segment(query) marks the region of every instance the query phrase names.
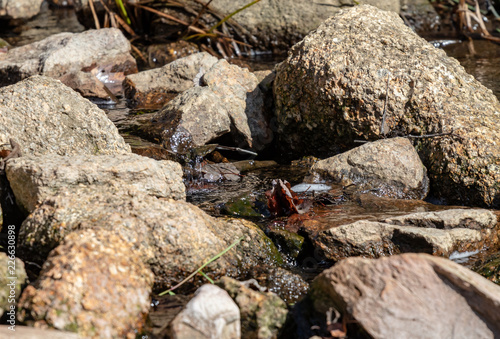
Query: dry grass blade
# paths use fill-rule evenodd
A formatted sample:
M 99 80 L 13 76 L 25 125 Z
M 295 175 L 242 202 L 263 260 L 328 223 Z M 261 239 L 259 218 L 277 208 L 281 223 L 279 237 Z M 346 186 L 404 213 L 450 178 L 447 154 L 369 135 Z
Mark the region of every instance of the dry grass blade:
M 117 14 L 113 12 L 115 20 L 123 27 L 125 31 L 127 31 L 130 35 L 135 36 L 136 36 L 136 34 L 134 30 Z
M 100 25 L 99 20 L 98 18 L 94 7 L 93 0 L 89 0 L 89 6 L 91 10 L 93 16 L 96 29 L 100 29 Z
M 138 48 L 131 44 L 131 47 L 134 52 L 138 54 L 141 59 L 142 59 L 145 64 L 148 64 L 148 61 Z

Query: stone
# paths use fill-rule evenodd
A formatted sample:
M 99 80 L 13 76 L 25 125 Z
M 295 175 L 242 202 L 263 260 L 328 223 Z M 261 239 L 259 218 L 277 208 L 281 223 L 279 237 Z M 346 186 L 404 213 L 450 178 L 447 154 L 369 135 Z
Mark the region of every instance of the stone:
M 67 155 L 84 154 L 88 155 L 130 153 L 130 148 L 119 134 L 117 129 L 102 110 L 57 80 L 42 76 L 34 76 L 14 85 L 0 88 L 0 144 L 8 144 L 11 137 L 19 143 L 23 155 L 35 155 L 52 154 Z
M 18 257 L 11 261 L 6 253 L 0 252 L 0 264 L 4 267 L 0 271 L 0 318 L 4 313 L 8 313 L 11 309 L 11 306 L 17 307 L 17 302 L 20 296 L 21 288 L 25 283 L 27 279 L 27 275 L 24 266 L 24 264 Z M 10 315 L 7 315 L 7 320 L 11 318 Z M 15 313 L 13 319 L 16 320 Z M 17 314 L 17 308 L 15 312 Z
M 485 247 L 497 245 L 499 241 L 497 220 L 492 212 L 485 210 L 472 210 L 452 209 L 447 211 L 437 212 L 423 212 L 387 219 L 380 222 L 363 220 L 322 231 L 315 237 L 311 239 L 315 247 L 321 250 L 327 259 L 336 261 L 353 256 L 362 256 L 376 258 L 406 252 L 420 252 L 449 257 L 454 251 L 469 251 L 480 250 Z
M 231 163 L 218 163 L 216 164 L 207 164 L 201 167 L 200 172 L 202 179 L 209 182 L 232 181 L 238 181 L 242 178 L 236 166 Z
M 137 73 L 136 61 L 130 53 L 131 48 L 129 42 L 118 28 L 104 28 L 97 30 L 91 30 L 80 33 L 61 33 L 53 35 L 40 41 L 12 49 L 4 54 L 0 54 L 0 87 L 13 84 L 33 75 L 41 75 L 58 78 L 68 73 L 76 73 L 80 71 L 88 72 L 95 68 L 100 70 L 111 66 L 115 72 L 122 72 L 126 74 Z
M 5 0 L 0 2 L 0 19 L 28 19 L 36 15 L 40 12 L 40 8 L 43 0 Z
M 162 107 L 177 94 L 187 90 L 195 85 L 199 78 L 217 62 L 216 58 L 205 52 L 190 55 L 174 61 L 162 67 L 149 70 L 129 75 L 125 79 L 123 85 L 125 97 L 127 98 L 128 105 L 133 108 L 140 108 L 157 109 Z
M 419 34 L 428 34 L 431 32 L 438 32 L 441 27 L 441 18 L 429 0 L 400 0 L 401 5 L 400 16 L 404 18 L 406 23 L 416 32 Z
M 281 256 L 271 240 L 254 224 L 246 220 L 213 218 L 198 208 L 186 202 L 154 197 L 129 186 L 122 187 L 106 186 L 83 186 L 85 187 L 61 188 L 57 194 L 46 198 L 27 218 L 22 225 L 19 235 L 17 252 L 21 258 L 25 257 L 36 263 L 43 263 L 50 250 L 56 247 L 72 232 L 83 229 L 104 230 L 112 230 L 118 233 L 136 248 L 142 261 L 148 264 L 155 275 L 155 288 L 164 290 L 178 283 L 237 240 L 243 238 L 237 245 L 220 258 L 205 268 L 205 273 L 215 278 L 224 275 L 238 277 L 252 271 L 257 267 L 274 267 L 282 264 Z M 200 283 L 201 277 L 186 284 L 186 288 Z
M 381 11 L 371 6 L 363 5 L 344 10 L 326 21 L 317 29 L 292 48 L 287 59 L 277 67 L 274 87 L 279 143 L 284 152 L 291 153 L 296 157 L 303 155 L 329 156 L 354 147 L 354 140 L 376 140 L 386 137 L 405 136 L 430 137 L 413 138 L 414 145 L 427 169 L 433 194 L 447 203 L 495 207 L 500 207 L 500 136 L 497 132 L 500 128 L 500 104 L 492 92 L 468 74 L 458 62 L 413 33 L 395 13 Z
M 393 138 L 368 143 L 336 156 L 316 162 L 311 168 L 311 172 L 316 173 L 323 177 L 329 178 L 345 187 L 355 185 L 358 191 L 371 191 L 377 195 L 391 198 L 404 199 L 425 199 L 429 189 L 429 182 L 426 171 L 417 153 L 408 139 L 404 138 Z
M 60 156 L 56 155 L 28 156 L 13 159 L 7 163 L 6 169 L 7 177 L 16 198 L 16 202 L 30 213 L 47 197 L 58 193 L 61 189 L 74 187 L 91 186 L 96 190 L 103 186 L 123 187 L 127 186 L 150 195 L 161 198 L 169 198 L 180 200 L 185 200 L 185 188 L 182 178 L 183 174 L 180 164 L 172 161 L 158 161 L 131 153 L 125 154 L 95 156 L 87 155 Z
M 247 69 L 241 68 L 235 65 L 230 65 L 225 59 L 220 60 L 202 76 L 201 80 L 202 84 L 208 86 L 219 98 L 222 104 L 226 109 L 231 119 L 233 130 L 233 137 L 238 147 L 248 147 L 257 150 L 261 150 L 272 141 L 273 136 L 264 113 L 264 96 L 262 92 L 258 87 L 259 83 L 256 76 Z
M 498 285 L 500 285 L 500 252 L 490 255 L 485 259 L 475 264 L 472 269 L 487 279 L 493 282 Z
M 140 256 L 131 243 L 112 230 L 87 230 L 75 231 L 66 237 L 62 243 L 52 251 L 36 282 L 25 289 L 19 302 L 19 321 L 30 321 L 39 327 L 46 326 L 57 329 L 75 332 L 84 337 L 93 337 L 110 338 L 135 336 L 145 325 L 145 318 L 150 306 L 150 298 L 153 276 L 149 268 L 140 260 Z
M 218 96 L 206 87 L 194 87 L 185 91 L 167 104 L 166 106 L 155 114 L 151 120 L 153 129 L 158 130 L 164 147 L 176 153 L 186 153 L 189 149 L 202 146 L 229 132 L 231 128 L 231 121 L 225 107 L 221 104 Z
M 42 329 L 25 326 L 16 325 L 15 330 L 15 339 L 44 339 L 48 338 L 55 339 L 79 339 L 80 337 L 75 333 L 63 331 Z M 9 325 L 0 325 L 0 335 L 4 338 L 13 338 L 13 331 L 8 329 Z
M 213 339 L 217 338 L 224 339 L 236 339 L 241 337 L 240 318 L 240 311 L 235 303 L 228 294 L 228 293 L 219 287 L 207 284 L 200 287 L 195 293 L 194 297 L 189 301 L 185 307 L 174 319 L 170 325 L 170 337 L 181 339 Z
M 75 73 L 68 73 L 64 75 L 58 79 L 64 84 L 79 93 L 84 97 L 97 98 L 106 99 L 110 99 L 110 96 L 103 83 L 96 78 L 92 73 L 79 71 Z
M 277 338 L 279 331 L 285 322 L 288 311 L 286 303 L 275 294 L 271 292 L 265 292 L 251 289 L 252 281 L 240 282 L 234 279 L 226 277 L 223 277 L 215 284 L 225 290 L 238 306 L 241 317 L 241 327 L 242 337 L 247 338 Z
M 375 260 L 362 258 L 349 258 L 338 263 L 333 267 L 322 272 L 312 283 L 309 297 L 316 312 L 324 314 L 331 308 L 337 309 L 344 317 L 348 317 L 361 331 L 374 338 L 413 338 L 417 336 L 422 338 L 459 336 L 465 338 L 492 338 L 500 336 L 500 287 L 464 267 L 443 258 L 434 257 L 426 254 L 413 254 L 409 253 Z M 356 331 L 350 330 L 349 336 Z

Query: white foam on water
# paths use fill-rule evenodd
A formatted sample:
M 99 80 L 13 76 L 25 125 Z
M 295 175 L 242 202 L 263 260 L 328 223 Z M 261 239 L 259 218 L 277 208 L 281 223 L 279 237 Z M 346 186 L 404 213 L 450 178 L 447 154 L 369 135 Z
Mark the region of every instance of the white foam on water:
M 479 250 L 475 250 L 477 251 L 470 251 L 462 252 L 454 251 L 449 257 L 449 259 L 454 261 L 458 263 L 465 262 L 469 257 L 478 253 L 479 253 Z
M 327 191 L 331 189 L 331 186 L 323 184 L 312 184 L 303 183 L 296 185 L 291 188 L 294 192 L 298 193 L 307 192 L 316 192 Z

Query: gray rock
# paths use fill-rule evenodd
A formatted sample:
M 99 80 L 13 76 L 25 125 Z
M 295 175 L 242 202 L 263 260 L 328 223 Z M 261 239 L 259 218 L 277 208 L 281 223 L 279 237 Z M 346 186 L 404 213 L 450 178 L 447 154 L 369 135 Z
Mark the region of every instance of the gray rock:
M 80 337 L 75 333 L 63 331 L 51 330 L 36 328 L 25 326 L 16 325 L 15 330 L 15 339 L 44 339 L 48 338 L 55 339 L 79 339 Z M 8 329 L 8 325 L 0 325 L 0 335 L 4 338 L 12 338 L 14 332 Z
M 75 73 L 81 71 L 89 71 L 94 68 L 104 68 L 112 66 L 115 72 L 121 71 L 126 74 L 137 73 L 137 68 L 135 60 L 130 53 L 130 44 L 118 28 L 105 28 L 98 30 L 91 30 L 80 33 L 62 33 L 51 36 L 43 40 L 13 49 L 4 54 L 0 54 L 0 87 L 15 83 L 33 75 L 43 75 L 58 78 L 68 73 Z
M 442 338 L 449 337 L 472 338 L 497 338 L 500 334 L 500 287 L 464 267 L 445 259 L 422 254 L 405 254 L 376 260 L 360 258 L 350 258 L 342 261 L 319 275 L 312 283 L 310 297 L 317 313 L 324 314 L 331 308 L 335 308 L 354 322 L 372 338 Z
M 207 164 L 201 167 L 200 170 L 201 177 L 205 180 L 209 182 L 216 182 L 225 180 L 232 181 L 238 181 L 242 178 L 236 166 L 231 163 L 218 163 L 216 164 Z
M 46 198 L 51 195 L 57 194 L 60 189 L 85 186 L 92 186 L 96 190 L 103 186 L 129 187 L 156 197 L 185 200 L 185 187 L 182 180 L 182 169 L 178 163 L 170 161 L 159 161 L 133 154 L 124 154 L 93 156 L 85 155 L 61 156 L 51 155 L 21 157 L 8 161 L 6 168 L 7 177 L 10 183 L 18 204 L 30 213 Z
M 39 155 L 53 153 L 61 155 L 82 154 L 113 154 L 130 152 L 130 148 L 124 141 L 113 124 L 102 110 L 57 80 L 41 76 L 35 76 L 14 85 L 0 88 L 0 144 L 9 144 L 9 138 L 13 138 L 20 144 L 23 155 Z
M 217 62 L 214 66 L 203 75 L 202 79 L 202 83 L 210 88 L 220 99 L 222 104 L 229 113 L 234 130 L 234 136 L 241 147 L 249 147 L 258 150 L 262 149 L 271 142 L 273 136 L 266 119 L 264 115 L 264 96 L 258 86 L 259 82 L 256 76 L 247 69 L 241 68 L 235 65 L 230 65 L 227 61 L 222 59 Z
M 15 324 L 16 320 L 17 308 L 13 312 L 11 307 L 17 307 L 17 303 L 20 296 L 21 286 L 27 281 L 27 275 L 24 266 L 24 264 L 18 257 L 11 261 L 6 253 L 0 253 L 0 264 L 3 269 L 0 270 L 0 316 L 6 313 L 7 321 L 13 319 Z
M 202 146 L 206 144 L 220 136 L 230 132 L 231 122 L 227 110 L 220 102 L 219 97 L 206 87 L 194 87 L 187 90 L 168 103 L 163 109 L 156 113 L 152 120 L 154 129 L 159 130 L 164 147 L 171 150 L 176 153 L 184 153 L 191 148 Z
M 92 73 L 79 71 L 75 73 L 68 73 L 64 75 L 59 79 L 62 83 L 76 91 L 85 97 L 89 97 L 107 99 L 111 98 L 107 90 L 106 92 L 105 86 L 102 82 L 97 79 Z
M 201 52 L 174 61 L 160 68 L 145 71 L 135 74 L 128 75 L 123 83 L 124 93 L 128 101 L 129 106 L 136 108 L 160 108 L 177 94 L 182 92 L 194 86 L 196 81 L 199 83 L 199 78 L 217 62 L 216 58 L 205 52 Z
M 174 319 L 170 325 L 170 334 L 171 338 L 186 339 L 237 339 L 241 337 L 240 318 L 240 311 L 237 305 L 231 298 L 226 291 L 214 285 L 207 284 L 202 286 L 195 292 L 195 296 L 188 303 L 185 307 Z
M 40 12 L 40 7 L 43 1 L 44 0 L 14 0 L 16 1 L 9 0 L 0 1 L 0 19 L 28 19 L 36 15 Z
M 354 139 L 376 140 L 386 136 L 425 135 L 454 132 L 440 137 L 415 139 L 415 146 L 428 172 L 433 194 L 450 202 L 500 207 L 500 188 L 497 184 L 500 179 L 500 137 L 499 102 L 492 92 L 466 73 L 458 62 L 413 33 L 395 13 L 381 11 L 373 7 L 365 5 L 342 11 L 328 20 L 291 49 L 288 59 L 278 66 L 274 87 L 280 144 L 295 156 L 315 154 L 324 156 L 352 148 Z
M 497 233 L 498 228 L 494 214 L 485 210 L 465 210 L 457 209 L 439 212 L 423 212 L 392 218 L 379 222 L 363 220 L 333 228 L 320 232 L 317 237 L 312 238 L 313 245 L 321 250 L 328 259 L 337 261 L 352 256 L 364 256 L 376 258 L 406 252 L 421 252 L 444 256 L 448 256 L 455 251 L 470 251 L 479 250 L 487 246 L 495 246 L 499 241 Z
M 140 259 L 139 253 L 134 249 L 132 244 L 113 231 L 101 230 L 82 230 L 68 235 L 62 244 L 52 251 L 36 282 L 25 289 L 19 302 L 19 321 L 33 321 L 35 326 L 41 327 L 45 326 L 77 333 L 83 337 L 96 337 L 111 338 L 132 336 L 145 325 L 145 316 L 150 306 L 150 296 L 153 279 L 152 273 Z
M 226 275 L 237 277 L 252 270 L 254 266 L 261 266 L 281 264 L 282 260 L 275 246 L 255 224 L 244 220 L 212 218 L 197 207 L 184 202 L 157 198 L 147 195 L 129 187 L 90 186 L 85 187 L 61 188 L 57 195 L 46 198 L 24 222 L 21 228 L 18 241 L 18 252 L 21 258 L 29 257 L 31 261 L 40 263 L 44 261 L 49 251 L 57 246 L 70 233 L 79 229 L 93 229 L 114 230 L 120 234 L 138 249 L 142 260 L 150 265 L 156 277 L 156 286 L 160 289 L 170 288 L 204 264 L 208 258 L 213 257 L 241 237 L 243 241 L 205 269 L 205 273 L 212 275 Z
M 271 292 L 256 291 L 251 288 L 255 285 L 251 280 L 244 282 L 240 282 L 234 279 L 226 277 L 223 277 L 215 283 L 225 290 L 236 303 L 238 305 L 241 316 L 241 323 L 242 337 L 247 338 L 276 338 L 282 326 L 284 325 L 288 311 L 286 303 L 275 294 Z
M 408 139 L 402 138 L 393 138 L 368 143 L 336 156 L 319 161 L 312 166 L 311 171 L 324 177 L 328 177 L 343 186 L 355 185 L 358 191 L 372 190 L 375 195 L 401 199 L 425 199 L 429 189 L 429 182 L 426 169 L 423 165 L 417 153 Z
M 400 0 L 401 7 L 400 14 L 404 18 L 406 23 L 419 34 L 424 33 L 437 32 L 441 27 L 441 21 L 440 17 L 429 0 Z

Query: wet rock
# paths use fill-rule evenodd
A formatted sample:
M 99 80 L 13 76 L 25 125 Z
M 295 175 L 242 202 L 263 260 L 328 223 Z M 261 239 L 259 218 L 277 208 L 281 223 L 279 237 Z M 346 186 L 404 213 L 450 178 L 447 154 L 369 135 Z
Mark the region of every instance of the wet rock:
M 458 332 L 462 338 L 493 338 L 500 335 L 500 287 L 469 270 L 448 260 L 423 254 L 405 254 L 376 260 L 360 258 L 350 258 L 342 261 L 319 275 L 311 285 L 310 299 L 315 311 L 323 315 L 331 308 L 335 308 L 359 326 L 359 330 L 374 338 L 437 337 L 445 337 Z M 355 336 L 357 332 L 353 329 L 348 331 L 348 336 Z
M 278 247 L 283 251 L 288 254 L 291 258 L 296 259 L 299 255 L 302 249 L 304 242 L 304 237 L 295 233 L 283 229 L 279 229 L 270 229 L 268 233 L 269 236 Z
M 204 264 L 207 259 L 215 256 L 241 237 L 244 238 L 234 248 L 206 268 L 205 273 L 216 278 L 222 275 L 237 277 L 252 271 L 255 267 L 280 265 L 282 261 L 280 254 L 269 238 L 254 224 L 244 220 L 218 219 L 212 218 L 195 206 L 184 202 L 157 198 L 140 192 L 130 187 L 91 186 L 85 187 L 61 188 L 57 195 L 46 198 L 24 222 L 19 235 L 18 250 L 20 257 L 24 256 L 37 263 L 43 262 L 49 251 L 57 246 L 69 233 L 79 229 L 115 230 L 138 249 L 140 258 L 150 266 L 156 277 L 156 288 L 161 289 L 170 288 Z M 201 277 L 193 283 L 198 284 Z
M 357 6 L 349 10 L 345 10 L 323 23 L 320 27 L 291 49 L 288 59 L 278 66 L 274 87 L 280 144 L 287 151 L 299 155 L 330 155 L 353 147 L 355 139 L 376 140 L 385 136 L 428 135 L 439 134 L 435 137 L 415 139 L 415 146 L 428 172 L 432 192 L 449 203 L 500 206 L 500 188 L 497 184 L 500 177 L 500 136 L 497 132 L 500 128 L 500 122 L 497 118 L 500 105 L 493 93 L 464 71 L 458 62 L 413 33 L 395 13 L 384 12 L 370 6 Z
M 16 0 L 14 1 L 4 1 L 0 2 L 0 19 L 28 19 L 38 14 L 43 0 Z
M 140 259 L 140 254 L 134 249 L 132 244 L 113 231 L 101 230 L 82 230 L 68 235 L 62 243 L 52 251 L 36 282 L 25 289 L 19 303 L 19 319 L 39 327 L 47 326 L 53 328 L 75 332 L 84 337 L 100 337 L 109 338 L 134 336 L 144 325 L 145 317 L 150 305 L 150 297 L 153 275 Z
M 487 279 L 499 285 L 500 285 L 500 251 L 495 254 L 491 255 L 487 257 L 484 261 L 474 265 L 473 270 L 481 275 Z
M 15 339 L 44 339 L 48 338 L 55 339 L 79 339 L 80 337 L 75 333 L 63 331 L 42 329 L 38 328 L 34 328 L 25 326 L 16 325 L 15 330 Z M 12 330 L 9 330 L 7 325 L 0 325 L 0 335 L 4 338 L 10 338 L 12 335 Z
M 241 337 L 240 316 L 240 311 L 237 305 L 231 298 L 226 291 L 216 286 L 207 284 L 202 286 L 195 292 L 195 296 L 189 301 L 184 310 L 179 313 L 170 325 L 170 337 L 182 339 L 201 339 L 210 338 L 233 339 Z
M 428 34 L 434 32 L 438 32 L 441 27 L 441 21 L 440 17 L 429 0 L 400 0 L 401 8 L 400 15 L 405 18 L 405 22 L 414 30 L 419 34 L 424 33 Z
M 200 77 L 216 63 L 218 59 L 205 52 L 201 52 L 174 61 L 160 68 L 145 71 L 127 76 L 123 84 L 124 93 L 130 107 L 139 108 L 161 108 L 177 94 L 182 92 L 198 84 Z
M 242 337 L 247 338 L 276 338 L 281 328 L 285 322 L 288 311 L 286 303 L 275 294 L 271 292 L 265 292 L 252 289 L 252 281 L 241 282 L 227 277 L 223 277 L 215 283 L 216 285 L 224 289 L 237 304 L 241 315 L 241 327 Z
M 255 272 L 251 275 L 247 275 L 245 279 L 256 279 L 260 286 L 266 287 L 268 291 L 276 294 L 284 301 L 288 304 L 296 303 L 299 300 L 306 294 L 309 288 L 309 284 L 299 275 L 290 271 L 280 267 L 270 268 L 263 267 Z
M 233 131 L 233 136 L 239 147 L 248 147 L 257 150 L 262 150 L 265 146 L 271 142 L 273 136 L 266 119 L 264 115 L 264 97 L 258 86 L 259 83 L 255 75 L 247 70 L 234 65 L 230 65 L 226 60 L 219 60 L 213 67 L 204 74 L 201 80 L 202 84 L 208 86 L 219 98 L 223 107 L 225 107 L 231 119 Z
M 193 54 L 199 53 L 199 47 L 195 43 L 183 40 L 162 44 L 157 44 L 148 46 L 147 50 L 148 56 L 148 62 L 150 67 L 155 68 L 163 66 L 176 60 L 182 58 L 186 57 Z
M 15 322 L 17 310 L 16 308 L 13 313 L 11 310 L 11 306 L 16 307 L 17 301 L 20 297 L 21 287 L 27 280 L 27 275 L 24 268 L 24 264 L 19 258 L 15 258 L 15 260 L 10 260 L 6 253 L 0 253 L 0 265 L 4 268 L 0 270 L 0 318 L 3 313 L 7 313 L 7 320 L 13 319 Z
M 35 76 L 14 85 L 0 88 L 0 144 L 9 144 L 9 138 L 13 138 L 20 144 L 23 155 L 39 155 L 53 153 L 61 155 L 82 154 L 94 155 L 99 154 L 113 154 L 130 152 L 130 148 L 119 134 L 116 128 L 103 111 L 57 80 L 42 76 Z
M 256 199 L 255 195 L 251 193 L 244 193 L 237 197 L 230 198 L 227 202 L 223 203 L 221 207 L 221 212 L 227 215 L 235 217 L 262 217 L 262 215 L 259 211 L 255 203 Z
M 133 154 L 125 154 L 94 156 L 85 155 L 61 156 L 51 154 L 42 156 L 29 156 L 13 159 L 6 165 L 6 173 L 16 198 L 16 202 L 29 212 L 33 211 L 37 205 L 50 195 L 58 194 L 59 189 L 86 186 L 91 186 L 96 190 L 103 186 L 122 187 L 126 186 L 159 198 L 170 198 L 178 200 L 185 200 L 185 187 L 182 180 L 182 169 L 178 163 L 170 161 L 159 161 Z
M 220 99 L 208 87 L 194 87 L 187 90 L 168 103 L 163 109 L 156 113 L 152 119 L 153 128 L 158 130 L 164 147 L 176 153 L 186 153 L 189 149 L 202 146 L 219 137 L 229 132 L 231 127 L 231 121 L 225 107 L 220 103 Z
M 332 228 L 321 232 L 315 237 L 310 238 L 314 246 L 322 250 L 326 258 L 335 261 L 352 256 L 364 256 L 376 258 L 406 252 L 420 252 L 444 256 L 448 256 L 455 251 L 468 251 L 479 250 L 486 246 L 494 246 L 499 242 L 498 235 L 498 228 L 494 214 L 485 210 L 474 211 L 457 209 L 438 212 L 425 212 L 387 219 L 380 222 L 362 220 L 350 224 Z
M 86 72 L 77 72 L 75 73 L 69 73 L 64 75 L 59 79 L 62 83 L 71 88 L 85 97 L 108 99 L 110 98 L 109 92 L 105 90 L 105 85 L 95 77 L 92 73 Z
M 362 191 L 371 190 L 374 194 L 391 198 L 408 199 L 425 199 L 429 189 L 429 182 L 426 171 L 417 153 L 408 139 L 402 138 L 393 138 L 368 143 L 336 156 L 319 161 L 312 166 L 311 171 L 324 177 L 328 177 L 343 186 L 355 185 L 357 190 Z
M 62 33 L 51 36 L 43 40 L 12 49 L 4 54 L 0 54 L 0 87 L 15 83 L 33 75 L 43 75 L 55 78 L 59 78 L 68 73 L 75 73 L 81 71 L 89 71 L 95 68 L 101 69 L 111 66 L 115 72 L 122 72 L 126 74 L 137 73 L 137 68 L 135 60 L 130 53 L 130 44 L 120 30 L 115 28 L 106 28 L 98 30 L 92 30 L 79 33 Z
M 203 179 L 209 182 L 215 182 L 224 180 L 233 181 L 238 181 L 242 178 L 238 170 L 233 164 L 229 163 L 220 163 L 216 164 L 207 164 L 201 167 L 200 172 Z

